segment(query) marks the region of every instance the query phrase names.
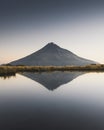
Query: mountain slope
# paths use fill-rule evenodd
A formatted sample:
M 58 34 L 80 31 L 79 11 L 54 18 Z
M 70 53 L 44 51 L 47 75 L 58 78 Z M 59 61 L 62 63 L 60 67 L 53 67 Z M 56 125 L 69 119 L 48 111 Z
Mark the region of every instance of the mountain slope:
M 38 51 L 30 55 L 15 61 L 14 61 L 9 64 L 14 65 L 27 65 L 32 66 L 30 65 L 45 66 L 51 66 L 49 65 L 57 66 L 72 65 L 80 65 L 95 64 L 96 62 L 86 59 L 80 57 L 76 55 L 70 51 L 69 51 L 65 49 L 61 48 L 55 44 L 53 43 L 48 43 L 47 45 Z

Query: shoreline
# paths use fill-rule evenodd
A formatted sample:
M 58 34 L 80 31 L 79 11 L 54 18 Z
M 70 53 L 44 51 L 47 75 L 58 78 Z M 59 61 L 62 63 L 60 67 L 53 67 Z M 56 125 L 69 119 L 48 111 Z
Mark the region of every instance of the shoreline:
M 47 71 L 45 72 L 54 71 L 81 71 L 96 72 L 104 72 L 104 64 L 90 64 L 92 65 L 78 66 L 5 66 L 7 65 L 0 66 L 0 76 L 9 75 L 15 75 L 16 73 L 27 72 L 43 72 Z

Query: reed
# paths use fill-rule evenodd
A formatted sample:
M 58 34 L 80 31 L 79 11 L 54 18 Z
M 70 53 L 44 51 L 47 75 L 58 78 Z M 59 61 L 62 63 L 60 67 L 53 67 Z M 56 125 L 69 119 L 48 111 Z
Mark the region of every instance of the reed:
M 104 64 L 90 64 L 92 65 L 80 66 L 0 66 L 0 76 L 5 75 L 15 75 L 16 73 L 23 72 L 36 72 L 51 71 L 104 71 Z

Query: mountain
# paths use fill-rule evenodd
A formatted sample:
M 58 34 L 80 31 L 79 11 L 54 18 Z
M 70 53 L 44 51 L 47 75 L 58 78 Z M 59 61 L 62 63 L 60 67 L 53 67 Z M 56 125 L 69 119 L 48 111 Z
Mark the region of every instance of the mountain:
M 86 59 L 80 57 L 76 55 L 70 51 L 67 50 L 62 48 L 51 42 L 52 43 L 49 43 L 44 47 L 36 52 L 32 54 L 18 60 L 14 61 L 9 64 L 14 65 L 26 65 L 33 66 L 31 65 L 44 66 L 50 66 L 50 65 L 54 66 L 58 66 L 73 65 L 83 65 L 92 64 L 96 64 L 96 62 Z
M 47 72 L 38 73 L 24 72 L 20 74 L 35 81 L 39 83 L 49 90 L 54 90 L 62 85 L 72 81 L 74 79 L 81 75 L 85 74 L 85 72 L 74 72 L 76 71 L 72 72 L 67 71 L 69 72 L 65 71 L 67 72 L 56 71 L 52 72 L 49 72 L 51 73 Z

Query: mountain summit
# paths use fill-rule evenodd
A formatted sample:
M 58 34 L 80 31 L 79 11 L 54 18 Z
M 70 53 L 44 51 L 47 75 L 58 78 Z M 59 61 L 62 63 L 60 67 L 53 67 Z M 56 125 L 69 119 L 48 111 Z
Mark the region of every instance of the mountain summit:
M 14 65 L 26 65 L 33 66 L 31 65 L 42 66 L 58 66 L 73 65 L 82 65 L 80 66 L 90 64 L 96 64 L 96 62 L 86 59 L 80 57 L 76 55 L 70 51 L 67 50 L 60 47 L 52 42 L 50 43 L 49 43 L 41 49 L 34 53 L 18 60 L 14 61 L 9 64 Z

